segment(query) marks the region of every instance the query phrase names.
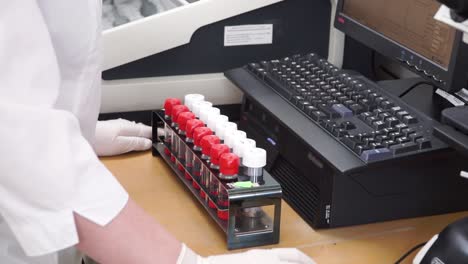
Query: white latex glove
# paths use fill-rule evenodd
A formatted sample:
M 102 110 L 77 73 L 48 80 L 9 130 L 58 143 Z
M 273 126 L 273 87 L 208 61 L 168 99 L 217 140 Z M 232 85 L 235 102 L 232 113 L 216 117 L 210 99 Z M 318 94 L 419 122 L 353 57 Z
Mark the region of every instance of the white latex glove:
M 142 151 L 150 149 L 152 145 L 152 128 L 141 123 L 137 123 L 122 119 L 115 119 L 117 120 L 101 121 L 97 122 L 95 137 L 94 148 L 95 151 L 98 156 L 110 156 L 117 155 L 133 151 Z
M 181 252 L 177 262 L 177 264 L 315 264 L 315 262 L 299 250 L 294 248 L 285 248 L 265 250 L 252 250 L 242 253 L 216 256 L 212 256 L 204 258 L 196 254 L 184 244 L 183 244 Z

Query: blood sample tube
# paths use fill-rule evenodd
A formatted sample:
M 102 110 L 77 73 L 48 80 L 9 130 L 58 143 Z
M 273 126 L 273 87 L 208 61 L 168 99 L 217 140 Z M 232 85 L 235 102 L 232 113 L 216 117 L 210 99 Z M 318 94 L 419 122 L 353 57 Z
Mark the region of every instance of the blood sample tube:
M 218 137 L 214 135 L 207 135 L 202 138 L 200 143 L 202 147 L 202 154 L 201 156 L 202 160 L 206 161 L 206 164 L 202 164 L 201 171 L 200 185 L 204 187 L 205 191 L 209 189 L 210 179 L 211 169 L 210 171 L 209 165 L 210 155 L 212 146 L 220 143 L 219 137 Z M 205 193 L 202 190 L 201 193 L 202 198 L 204 198 Z
M 208 121 L 207 126 L 215 132 L 216 130 L 216 125 L 219 123 L 224 123 L 228 122 L 228 117 L 224 115 L 211 115 L 208 117 Z
M 216 126 L 216 135 L 220 138 L 221 142 L 224 142 L 226 132 L 232 130 L 237 130 L 237 124 L 232 122 L 228 122 L 224 123 L 218 123 Z
M 172 110 L 173 106 L 182 104 L 178 98 L 169 98 L 165 100 L 164 107 L 165 114 L 164 118 L 166 122 L 165 121 L 164 134 L 164 141 L 166 146 L 165 151 L 164 149 L 166 155 L 170 156 L 170 148 L 172 136 L 172 129 L 169 127 L 171 123 L 171 118 Z
M 180 114 L 184 112 L 189 112 L 189 110 L 187 106 L 183 105 L 175 105 L 177 106 L 173 106 L 172 110 L 171 117 L 172 122 L 171 125 L 174 129 L 174 131 L 177 131 L 178 129 L 177 119 Z M 172 133 L 172 137 L 171 142 L 172 142 L 171 146 L 171 150 L 173 155 L 171 155 L 171 161 L 175 163 L 175 157 L 179 157 L 177 152 L 180 144 L 179 141 L 181 140 L 177 133 Z
M 200 118 L 200 114 L 201 110 L 206 108 L 210 108 L 212 107 L 212 103 L 207 101 L 195 101 L 197 102 L 193 102 L 192 106 L 193 110 L 192 110 L 194 114 L 195 114 L 197 118 Z
M 225 133 L 225 137 L 224 144 L 228 145 L 230 147 L 231 151 L 233 151 L 235 143 L 239 141 L 239 140 L 246 139 L 247 137 L 246 133 L 244 131 L 238 130 L 230 130 Z
M 197 127 L 199 128 L 195 128 L 193 133 L 194 145 L 193 149 L 195 152 L 199 152 L 202 150 L 201 145 L 201 140 L 204 136 L 211 135 L 212 135 L 212 130 L 207 127 Z M 198 182 L 200 182 L 201 173 L 201 169 L 202 163 L 197 156 L 193 155 L 193 164 L 192 173 L 196 181 L 193 182 L 193 184 L 194 188 L 199 189 Z
M 180 171 L 183 171 L 186 164 L 185 160 L 186 156 L 186 146 L 184 142 L 186 134 L 186 131 L 187 121 L 195 119 L 195 115 L 191 112 L 182 112 L 184 113 L 180 113 L 178 117 L 176 122 L 177 122 L 179 129 L 179 133 L 181 137 L 181 139 L 179 142 L 177 151 L 178 159 L 180 163 L 178 167 Z M 187 150 L 190 151 L 192 150 Z
M 204 101 L 206 97 L 200 94 L 186 94 L 184 98 L 184 103 L 192 112 L 193 110 L 193 103 L 199 101 Z
M 200 120 L 196 119 L 191 119 L 193 120 L 188 120 L 186 126 L 186 139 L 185 139 L 187 143 L 193 143 L 193 133 L 196 128 L 200 127 L 204 127 L 204 123 Z M 188 148 L 186 149 L 185 166 L 185 167 L 188 172 L 192 173 L 194 156 L 193 155 L 192 149 Z M 185 175 L 186 179 L 191 180 L 192 178 L 187 172 Z
M 229 153 L 229 146 L 228 146 L 224 144 L 216 144 L 211 147 L 210 156 L 210 167 L 214 173 L 210 173 L 210 178 L 209 193 L 212 199 L 210 199 L 209 203 L 209 207 L 214 209 L 216 206 L 212 200 L 216 200 L 218 197 L 219 180 L 217 177 L 217 175 L 219 171 L 219 160 L 221 155 L 227 153 Z
M 232 182 L 236 181 L 238 176 L 239 170 L 239 157 L 232 153 L 226 153 L 221 155 L 219 160 L 220 166 L 220 171 L 219 178 L 224 182 Z M 229 216 L 228 212 L 229 200 L 228 193 L 225 187 L 220 183 L 218 190 L 218 200 L 217 202 L 219 207 L 217 214 L 219 218 L 223 220 L 227 220 Z

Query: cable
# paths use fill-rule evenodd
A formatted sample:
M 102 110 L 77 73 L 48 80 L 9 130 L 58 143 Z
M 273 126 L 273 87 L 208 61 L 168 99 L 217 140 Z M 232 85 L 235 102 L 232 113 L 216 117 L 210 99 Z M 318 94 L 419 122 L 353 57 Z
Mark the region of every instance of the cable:
M 412 248 L 396 261 L 395 264 L 399 264 L 406 258 L 415 251 L 420 248 L 424 246 L 427 242 L 426 242 L 419 244 L 415 246 Z
M 421 81 L 422 82 L 418 82 L 414 84 L 405 91 L 399 95 L 400 98 L 404 97 L 406 95 L 410 92 L 415 88 L 423 84 L 429 85 L 433 87 L 434 88 L 436 87 L 433 84 L 429 82 Z

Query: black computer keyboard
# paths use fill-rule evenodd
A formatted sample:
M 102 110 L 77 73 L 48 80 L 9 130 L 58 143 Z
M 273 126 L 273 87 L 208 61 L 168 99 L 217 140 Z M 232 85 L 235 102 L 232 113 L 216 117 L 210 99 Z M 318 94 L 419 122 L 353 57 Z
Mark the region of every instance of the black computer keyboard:
M 300 111 L 304 115 L 314 122 L 366 162 L 380 161 L 431 149 L 432 125 L 430 120 L 413 110 L 397 97 L 395 97 L 383 90 L 377 85 L 362 76 L 351 74 L 339 69 L 324 59 L 314 54 L 296 55 L 281 59 L 248 64 L 245 68 Z

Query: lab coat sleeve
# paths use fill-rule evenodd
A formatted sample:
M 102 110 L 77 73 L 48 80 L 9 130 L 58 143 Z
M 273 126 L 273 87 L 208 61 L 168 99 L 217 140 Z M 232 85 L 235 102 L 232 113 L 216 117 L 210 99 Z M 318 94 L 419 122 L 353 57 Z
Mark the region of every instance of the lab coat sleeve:
M 86 139 L 81 135 L 79 122 L 71 112 L 54 109 L 60 87 L 60 75 L 53 47 L 47 27 L 35 0 L 23 0 L 21 1 L 4 1 L 0 10 L 0 199 L 0 213 L 11 229 L 27 254 L 31 256 L 51 253 L 77 244 L 78 237 L 73 214 L 75 212 L 100 225 L 106 225 L 120 212 L 127 202 L 129 196 L 114 177 L 99 161 Z

